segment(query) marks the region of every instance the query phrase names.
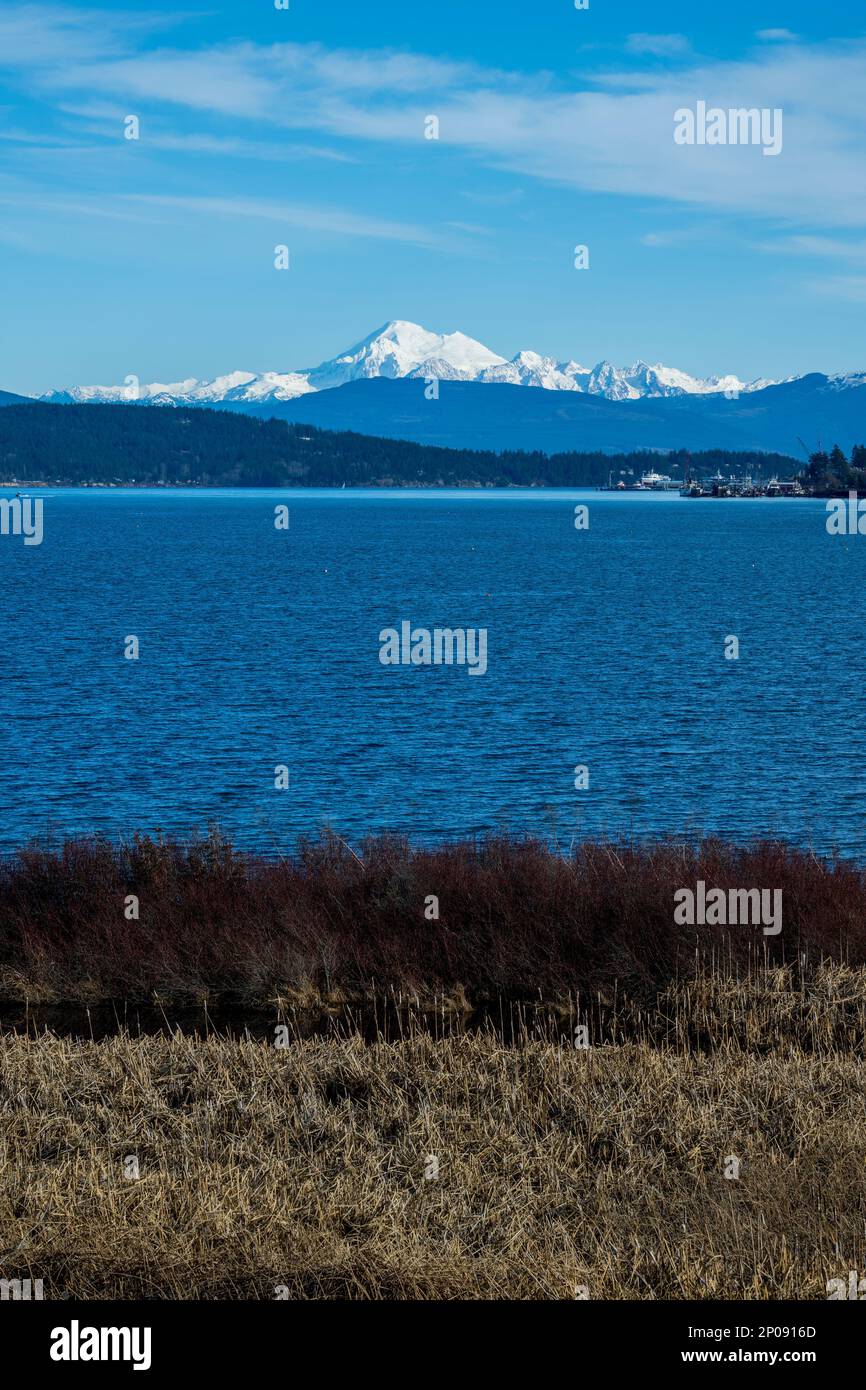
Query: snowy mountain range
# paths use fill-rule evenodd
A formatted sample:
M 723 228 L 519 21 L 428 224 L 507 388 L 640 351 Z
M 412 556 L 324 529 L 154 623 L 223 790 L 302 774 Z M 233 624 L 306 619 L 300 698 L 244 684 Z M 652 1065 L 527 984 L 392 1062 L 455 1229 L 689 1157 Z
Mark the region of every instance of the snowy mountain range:
M 736 396 L 779 384 L 762 378 L 745 384 L 733 375 L 696 378 L 675 368 L 639 361 L 623 369 L 603 360 L 590 369 L 574 360 L 562 361 L 525 349 L 508 360 L 463 333 L 436 334 L 410 322 L 394 319 L 336 357 L 317 366 L 284 373 L 235 371 L 211 380 L 192 378 L 177 382 L 142 384 L 132 375 L 119 386 L 79 386 L 47 392 L 38 399 L 56 403 L 117 403 L 134 401 L 155 405 L 263 404 L 285 402 L 366 379 L 436 378 L 445 381 L 507 384 L 581 393 L 617 401 L 704 395 Z M 866 383 L 866 373 L 830 379 L 836 385 L 858 385 Z

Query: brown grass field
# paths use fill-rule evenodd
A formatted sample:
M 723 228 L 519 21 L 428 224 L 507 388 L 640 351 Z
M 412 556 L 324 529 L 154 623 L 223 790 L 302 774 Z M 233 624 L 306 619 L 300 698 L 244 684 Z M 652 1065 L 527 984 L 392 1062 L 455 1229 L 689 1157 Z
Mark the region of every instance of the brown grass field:
M 353 850 L 333 836 L 290 860 L 254 860 L 214 836 L 194 844 L 139 839 L 120 849 L 96 840 L 30 849 L 0 865 L 0 1279 L 42 1279 L 45 1297 L 148 1299 L 826 1299 L 828 1281 L 866 1267 L 866 877 L 860 870 L 778 845 L 582 845 L 566 856 L 534 843 L 499 841 L 420 851 L 386 838 Z M 749 928 L 701 929 L 673 925 L 673 891 L 702 878 L 712 885 L 782 887 L 785 930 L 773 938 Z M 124 917 L 127 895 L 139 897 L 140 917 Z M 427 895 L 438 895 L 439 918 L 424 916 Z M 288 1046 L 277 1046 L 276 1025 L 289 1027 Z
M 633 1041 L 578 1048 L 566 1033 L 502 1043 L 491 1031 L 437 1038 L 409 1022 L 402 1040 L 369 1044 L 361 1036 L 297 1039 L 284 1048 L 242 1038 L 120 1036 L 97 1043 L 6 1035 L 0 1042 L 0 1277 L 44 1278 L 45 1297 L 212 1299 L 822 1299 L 829 1279 L 866 1265 L 866 1078 L 861 1060 L 866 1016 L 866 972 L 838 966 L 817 969 L 808 982 L 779 967 L 742 982 L 708 977 L 667 990 L 656 1006 L 668 1022 L 666 1045 L 658 1045 L 659 1017 L 632 1012 Z M 697 1033 L 714 1037 L 713 1049 L 695 1050 Z M 739 1178 L 724 1176 L 731 1156 L 740 1160 Z M 130 1156 L 138 1160 L 138 1177 L 126 1176 Z

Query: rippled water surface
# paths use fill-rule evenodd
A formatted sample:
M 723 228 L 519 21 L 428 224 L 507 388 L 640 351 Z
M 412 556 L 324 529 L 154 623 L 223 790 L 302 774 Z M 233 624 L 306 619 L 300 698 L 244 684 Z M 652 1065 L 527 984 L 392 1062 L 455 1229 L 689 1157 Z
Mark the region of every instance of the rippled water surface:
M 502 828 L 568 839 L 589 832 L 649 834 L 715 831 L 741 840 L 768 833 L 866 858 L 865 537 L 830 537 L 822 501 L 725 501 L 588 493 L 61 490 L 44 492 L 44 541 L 39 547 L 0 535 L 0 848 L 9 849 L 43 832 L 186 830 L 217 822 L 240 843 L 272 852 L 327 824 L 354 839 L 371 830 L 399 830 L 426 841 Z M 465 667 L 385 667 L 379 662 L 380 631 L 407 621 L 414 627 L 487 628 L 488 670 L 478 677 Z M 589 530 L 574 529 L 577 502 L 590 506 Z M 290 506 L 289 530 L 275 529 L 274 507 Z M 726 636 L 739 638 L 740 660 L 724 659 Z M 573 786 L 578 763 L 589 767 L 589 790 Z M 139 638 L 139 660 L 123 659 L 128 635 Z M 289 789 L 273 786 L 279 764 L 289 767 Z

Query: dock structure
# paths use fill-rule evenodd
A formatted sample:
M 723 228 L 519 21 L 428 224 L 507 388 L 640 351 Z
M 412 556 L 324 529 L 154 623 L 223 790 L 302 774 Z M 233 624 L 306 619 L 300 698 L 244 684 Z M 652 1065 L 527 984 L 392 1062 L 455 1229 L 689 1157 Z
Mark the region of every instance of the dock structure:
M 610 476 L 607 486 L 600 486 L 599 491 L 626 492 L 640 491 L 667 492 L 678 492 L 681 497 L 698 498 L 759 498 L 802 497 L 807 495 L 798 479 L 779 479 L 774 477 L 766 481 L 753 479 L 751 475 L 725 477 L 719 473 L 709 478 L 701 479 L 691 477 L 690 470 L 687 466 L 684 479 L 677 479 L 651 470 L 643 474 L 639 480 L 627 482 L 622 479 L 615 484 Z
M 714 476 L 703 478 L 693 477 L 691 455 L 686 455 L 683 479 L 675 478 L 651 468 L 643 473 L 638 480 L 627 479 L 621 474 L 618 482 L 613 483 L 613 473 L 609 472 L 607 486 L 602 485 L 598 490 L 618 492 L 646 491 L 678 492 L 681 497 L 698 498 L 759 498 L 802 497 L 807 495 L 798 478 L 780 479 L 775 475 L 765 481 L 750 474 L 724 476 L 718 469 Z

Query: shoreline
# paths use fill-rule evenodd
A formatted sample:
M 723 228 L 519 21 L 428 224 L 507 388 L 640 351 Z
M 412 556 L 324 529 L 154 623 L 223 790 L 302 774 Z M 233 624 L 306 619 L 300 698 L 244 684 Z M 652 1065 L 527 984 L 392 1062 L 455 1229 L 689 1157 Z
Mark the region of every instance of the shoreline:
M 352 494 L 366 491 L 443 493 L 447 492 L 510 493 L 587 493 L 611 496 L 663 496 L 684 501 L 706 500 L 721 501 L 771 501 L 847 499 L 850 490 L 831 492 L 804 492 L 797 494 L 743 496 L 739 495 L 717 496 L 711 493 L 682 497 L 678 490 L 629 487 L 621 489 L 591 484 L 494 484 L 477 481 L 436 484 L 404 482 L 399 483 L 367 481 L 362 484 L 344 483 L 325 485 L 282 484 L 274 486 L 199 483 L 191 481 L 165 483 L 103 482 L 50 482 L 35 480 L 0 481 L 0 491 L 6 491 L 37 488 L 47 491 L 142 491 L 163 492 L 184 491 L 207 492 L 269 492 L 282 493 L 313 492 L 327 494 L 346 492 Z

